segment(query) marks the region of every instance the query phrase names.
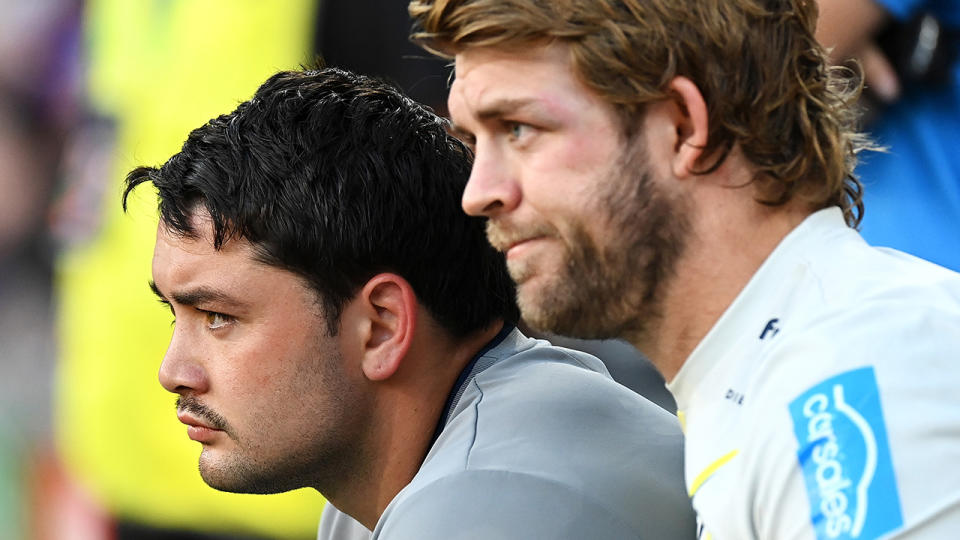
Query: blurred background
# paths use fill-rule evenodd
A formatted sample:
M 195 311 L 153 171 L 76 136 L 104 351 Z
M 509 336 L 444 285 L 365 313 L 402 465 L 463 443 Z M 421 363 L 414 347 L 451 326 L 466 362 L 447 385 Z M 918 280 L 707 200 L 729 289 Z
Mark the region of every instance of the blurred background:
M 126 171 L 139 164 L 159 165 L 177 151 L 191 129 L 245 101 L 270 74 L 324 58 L 325 63 L 391 79 L 413 97 L 444 113 L 449 66 L 409 44 L 406 2 L 399 0 L 0 0 L 0 191 L 0 539 L 304 539 L 314 537 L 323 499 L 311 490 L 266 496 L 222 494 L 204 485 L 197 472 L 198 446 L 187 438 L 174 413 L 174 397 L 159 387 L 157 370 L 170 335 L 169 312 L 157 303 L 147 286 L 156 225 L 156 202 L 148 187 L 137 192 L 126 215 L 119 208 L 120 183 Z M 843 0 L 846 4 L 881 10 L 853 43 L 837 44 L 827 24 L 822 38 L 833 45 L 837 62 L 860 57 L 874 44 L 887 44 L 881 53 L 894 59 L 906 47 L 931 47 L 930 25 L 914 22 L 927 15 L 942 28 L 930 54 L 938 71 L 925 80 L 893 69 L 897 92 L 885 92 L 883 75 L 863 107 L 890 153 L 867 162 L 868 205 L 864 229 L 873 242 L 894 246 L 960 270 L 960 174 L 953 146 L 960 137 L 960 75 L 955 58 L 960 9 L 956 2 L 933 0 L 933 11 L 891 7 L 895 0 Z M 658 375 L 636 351 L 622 342 L 586 342 L 557 337 L 557 341 L 601 355 L 617 379 L 673 412 L 674 406 Z M 830 0 L 822 0 L 829 21 L 857 20 L 829 7 Z

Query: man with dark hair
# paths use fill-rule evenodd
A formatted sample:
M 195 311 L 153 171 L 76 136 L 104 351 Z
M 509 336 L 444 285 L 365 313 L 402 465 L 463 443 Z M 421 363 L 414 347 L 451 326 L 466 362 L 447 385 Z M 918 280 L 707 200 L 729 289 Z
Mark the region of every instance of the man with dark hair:
M 455 128 L 477 153 L 462 203 L 467 214 L 488 217 L 488 240 L 505 254 L 524 318 L 539 329 L 586 338 L 624 337 L 644 352 L 665 376 L 685 425 L 687 486 L 706 538 L 873 538 L 896 534 L 945 539 L 960 530 L 960 431 L 960 372 L 947 361 L 960 351 L 960 275 L 911 257 L 867 246 L 854 229 L 862 214 L 861 185 L 852 173 L 858 151 L 871 146 L 855 129 L 852 105 L 859 88 L 838 68 L 831 69 L 814 35 L 818 7 L 813 0 L 413 0 L 416 40 L 456 62 L 448 104 Z
M 470 152 L 447 132 L 447 123 L 383 83 L 335 69 L 278 73 L 261 86 L 252 99 L 191 133 L 181 151 L 159 168 L 138 168 L 128 175 L 123 205 L 136 185 L 149 181 L 158 188 L 160 217 L 153 263 L 153 289 L 176 317 L 172 339 L 159 371 L 162 386 L 179 395 L 177 411 L 191 438 L 202 443 L 199 472 L 209 485 L 225 491 L 272 493 L 309 485 L 330 500 L 321 523 L 320 538 L 386 538 L 688 538 L 694 535 L 693 517 L 682 488 L 681 437 L 674 417 L 613 382 L 597 358 L 524 337 L 513 325 L 517 317 L 513 287 L 502 258 L 485 240 L 483 219 L 464 216 L 457 205 L 470 170 Z

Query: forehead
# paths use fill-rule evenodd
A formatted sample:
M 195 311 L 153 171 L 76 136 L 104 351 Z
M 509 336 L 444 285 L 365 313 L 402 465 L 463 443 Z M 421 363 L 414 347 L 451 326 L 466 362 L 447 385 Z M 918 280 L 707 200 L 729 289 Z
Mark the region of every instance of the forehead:
M 220 251 L 214 248 L 211 227 L 208 222 L 194 219 L 194 226 L 199 236 L 193 237 L 186 237 L 171 230 L 161 222 L 158 226 L 152 266 L 154 279 L 160 289 L 166 294 L 175 289 L 193 286 L 208 286 L 215 282 L 219 285 L 230 281 L 253 263 L 248 242 L 232 240 L 225 243 Z
M 162 221 L 158 224 L 154 254 L 154 266 L 160 265 L 209 264 L 213 265 L 247 263 L 255 263 L 253 247 L 247 240 L 238 237 L 225 241 L 219 250 L 214 247 L 213 223 L 205 212 L 198 212 L 190 217 L 190 223 L 195 233 L 195 236 L 185 236 L 170 228 Z
M 226 241 L 219 250 L 214 248 L 212 225 L 208 217 L 202 215 L 192 218 L 197 237 L 184 237 L 170 230 L 161 222 L 158 227 L 153 260 L 153 280 L 164 295 L 200 288 L 215 290 L 248 303 L 265 302 L 277 298 L 284 298 L 288 301 L 300 296 L 313 297 L 313 293 L 301 277 L 287 270 L 258 261 L 252 244 L 243 238 L 234 238 Z
M 500 49 L 488 47 L 467 48 L 455 56 L 455 78 L 451 89 L 449 101 L 451 112 L 456 122 L 467 121 L 471 116 L 480 119 L 491 111 L 522 106 L 534 106 L 555 114 L 567 114 L 585 106 L 606 106 L 604 102 L 579 79 L 573 70 L 568 46 L 556 43 L 548 45 L 539 45 L 524 49 Z

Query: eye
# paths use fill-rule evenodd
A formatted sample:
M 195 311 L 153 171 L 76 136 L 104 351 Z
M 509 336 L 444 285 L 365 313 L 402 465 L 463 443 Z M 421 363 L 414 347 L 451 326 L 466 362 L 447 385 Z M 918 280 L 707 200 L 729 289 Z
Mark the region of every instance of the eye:
M 232 317 L 216 312 L 208 311 L 204 311 L 205 321 L 209 330 L 214 330 L 225 327 L 232 321 Z
M 530 125 L 519 122 L 507 122 L 506 126 L 510 139 L 515 141 L 523 139 L 530 136 L 533 129 Z

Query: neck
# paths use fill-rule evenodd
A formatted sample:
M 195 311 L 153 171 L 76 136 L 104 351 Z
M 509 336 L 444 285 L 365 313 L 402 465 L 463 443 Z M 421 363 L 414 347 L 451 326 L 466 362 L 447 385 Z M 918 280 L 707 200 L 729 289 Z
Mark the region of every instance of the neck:
M 647 325 L 642 335 L 630 336 L 630 341 L 648 356 L 668 382 L 672 380 L 690 355 L 780 242 L 811 213 L 799 204 L 772 207 L 759 204 L 752 196 L 752 186 L 733 188 L 714 184 L 695 196 L 690 235 L 685 251 L 676 264 L 674 276 L 664 284 L 657 318 Z
M 363 468 L 363 474 L 351 478 L 343 493 L 325 495 L 338 509 L 354 518 L 367 528 L 373 530 L 382 513 L 398 493 L 414 478 L 429 450 L 433 435 L 440 420 L 448 397 L 459 375 L 472 359 L 502 329 L 503 323 L 498 321 L 489 327 L 460 339 L 451 339 L 443 330 L 421 326 L 401 366 L 393 377 L 379 384 L 375 416 L 372 420 L 373 433 L 369 447 L 373 448 Z

